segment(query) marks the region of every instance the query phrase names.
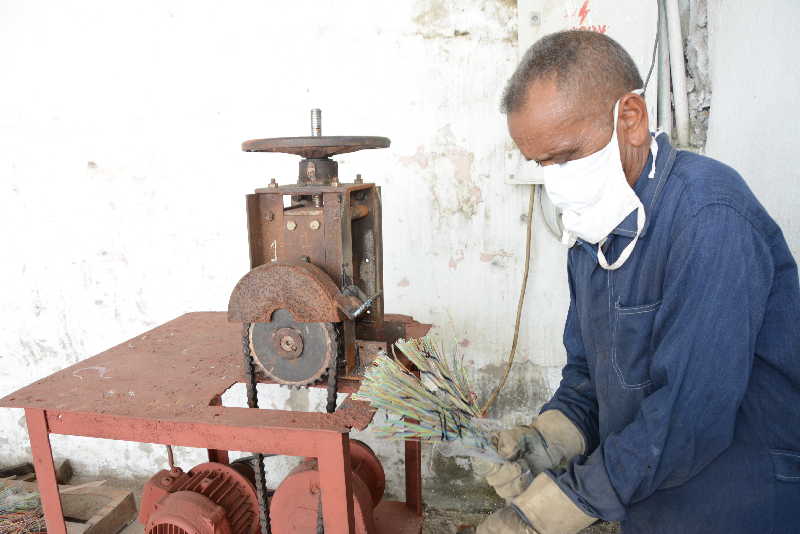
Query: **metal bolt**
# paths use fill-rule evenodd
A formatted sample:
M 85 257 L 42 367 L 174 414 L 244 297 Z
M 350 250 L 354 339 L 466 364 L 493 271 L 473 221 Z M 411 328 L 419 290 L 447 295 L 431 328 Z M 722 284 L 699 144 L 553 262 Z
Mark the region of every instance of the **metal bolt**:
M 271 178 L 271 180 L 269 186 L 269 187 L 273 188 L 277 188 L 278 186 L 277 180 L 275 178 Z
M 274 220 L 275 216 L 273 212 L 269 212 L 266 217 L 266 220 L 270 222 Z
M 308 263 L 310 262 L 310 257 L 308 256 L 301 256 L 301 261 Z
M 295 221 L 291 221 L 291 220 L 287 222 L 286 227 L 289 231 L 292 231 L 296 229 L 297 225 Z
M 280 344 L 284 351 L 291 352 L 297 350 L 297 345 L 295 341 L 292 337 L 287 335 L 282 337 L 280 343 Z
M 315 108 L 311 110 L 311 136 L 321 136 L 321 109 Z
M 320 227 L 320 222 L 317 220 L 312 220 L 309 225 L 309 227 L 313 230 L 318 230 Z
M 333 187 L 339 187 L 340 183 L 339 185 L 338 177 L 334 176 L 331 180 L 331 184 L 329 184 Z
M 358 184 L 362 184 L 363 182 L 363 180 L 361 174 L 357 174 L 355 179 L 355 183 Z
M 322 206 L 322 199 L 320 194 L 316 194 L 311 196 L 313 201 L 314 207 L 318 208 Z

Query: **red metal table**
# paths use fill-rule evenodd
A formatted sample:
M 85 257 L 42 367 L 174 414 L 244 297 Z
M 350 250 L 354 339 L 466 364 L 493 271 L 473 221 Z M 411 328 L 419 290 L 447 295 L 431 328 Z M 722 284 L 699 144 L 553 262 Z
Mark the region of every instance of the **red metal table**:
M 227 407 L 221 406 L 221 394 L 243 379 L 240 324 L 228 323 L 224 312 L 200 312 L 186 314 L 100 354 L 58 372 L 0 399 L 0 407 L 24 408 L 38 484 L 49 534 L 67 534 L 57 487 L 49 434 L 71 435 L 208 449 L 210 460 L 226 462 L 229 450 L 316 457 L 319 463 L 325 534 L 355 534 L 350 475 L 349 430 L 367 428 L 375 412 L 365 403 L 347 398 L 333 414 Z M 406 442 L 406 503 L 384 502 L 376 510 L 376 523 L 380 533 L 420 534 L 422 518 L 420 446 L 415 442 Z M 354 384 L 341 382 L 339 392 L 354 392 Z

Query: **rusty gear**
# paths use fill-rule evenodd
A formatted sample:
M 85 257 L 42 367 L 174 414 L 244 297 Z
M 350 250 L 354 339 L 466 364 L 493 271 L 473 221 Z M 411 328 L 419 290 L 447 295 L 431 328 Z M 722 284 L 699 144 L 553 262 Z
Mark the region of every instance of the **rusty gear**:
M 321 380 L 336 361 L 338 351 L 336 331 L 332 323 L 297 323 L 287 310 L 276 310 L 272 316 L 272 321 L 267 323 L 259 322 L 251 324 L 248 335 L 250 351 L 253 357 L 253 361 L 258 371 L 279 383 L 294 386 L 304 386 L 313 384 Z

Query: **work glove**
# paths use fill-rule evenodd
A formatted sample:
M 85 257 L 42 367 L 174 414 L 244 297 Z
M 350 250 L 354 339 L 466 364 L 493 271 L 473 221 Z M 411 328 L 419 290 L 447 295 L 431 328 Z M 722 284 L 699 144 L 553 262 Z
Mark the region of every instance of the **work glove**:
M 473 459 L 472 463 L 474 472 L 478 475 L 484 477 L 489 485 L 494 489 L 498 496 L 508 501 L 515 497 L 524 491 L 533 480 L 533 476 L 530 469 L 523 460 L 513 461 L 498 464 L 484 460 L 479 460 Z
M 559 410 L 548 410 L 539 415 L 530 426 L 519 426 L 495 433 L 492 437 L 492 441 L 500 456 L 506 459 L 506 463 L 498 464 L 485 461 L 473 461 L 473 467 L 477 475 L 483 475 L 499 496 L 507 500 L 514 498 L 526 489 L 534 477 L 545 470 L 553 468 L 576 455 L 584 453 L 585 444 L 581 431 Z
M 511 504 L 494 513 L 477 527 L 476 534 L 574 534 L 594 523 L 597 519 L 585 513 L 573 503 L 545 472 L 537 476 L 526 490 L 512 500 Z
M 524 522 L 519 513 L 510 506 L 506 506 L 491 515 L 479 525 L 475 531 L 475 534 L 538 534 Z

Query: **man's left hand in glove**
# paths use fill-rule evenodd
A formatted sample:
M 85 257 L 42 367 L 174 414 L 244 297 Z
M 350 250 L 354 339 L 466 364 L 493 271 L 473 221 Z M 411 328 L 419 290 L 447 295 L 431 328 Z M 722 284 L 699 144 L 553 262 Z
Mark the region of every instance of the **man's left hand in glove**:
M 547 473 L 542 473 L 537 476 L 526 490 L 512 500 L 510 504 L 490 516 L 477 529 L 476 534 L 574 534 L 595 522 L 597 518 L 588 515 L 575 505 L 561 490 Z

